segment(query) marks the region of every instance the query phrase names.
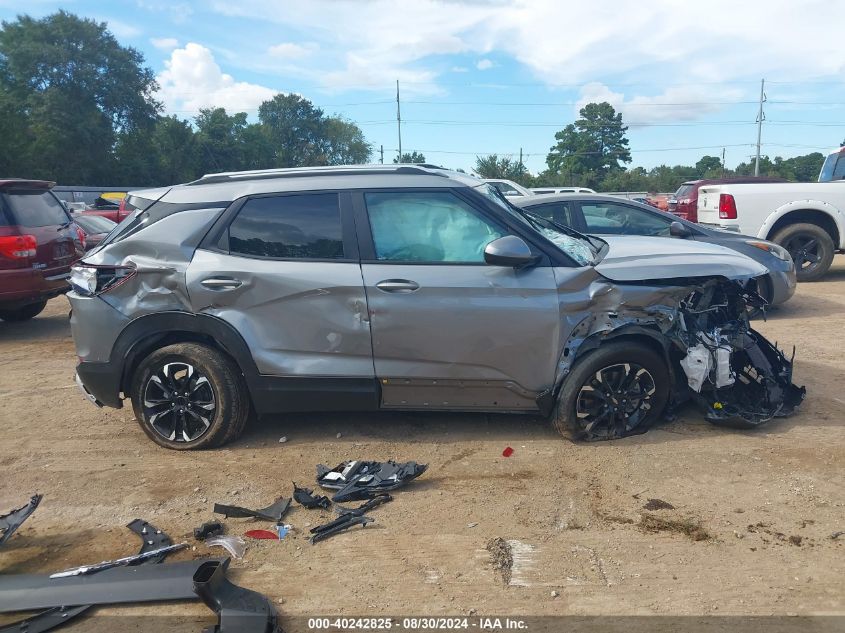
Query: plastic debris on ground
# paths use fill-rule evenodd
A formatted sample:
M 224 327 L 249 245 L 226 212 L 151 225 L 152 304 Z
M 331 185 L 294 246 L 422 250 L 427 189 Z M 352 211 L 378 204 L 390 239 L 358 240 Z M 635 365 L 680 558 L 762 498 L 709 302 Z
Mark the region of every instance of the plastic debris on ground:
M 514 449 L 512 447 L 508 446 L 503 450 L 502 455 L 504 457 L 509 457 L 514 453 Z
M 261 529 L 257 529 L 253 530 L 250 530 L 244 533 L 245 537 L 254 539 L 263 540 L 279 540 L 278 533 L 269 530 Z
M 216 536 L 205 539 L 205 544 L 210 547 L 216 546 L 220 546 L 227 550 L 235 559 L 242 559 L 245 553 L 246 547 L 246 542 L 242 537 L 236 536 Z
M 238 506 L 232 506 L 215 503 L 212 511 L 216 514 L 221 514 L 228 518 L 256 518 L 279 523 L 290 507 L 291 502 L 291 498 L 280 497 L 271 505 L 265 508 L 253 510 Z
M 222 522 L 215 520 L 203 523 L 200 527 L 194 528 L 193 532 L 195 539 L 202 541 L 210 537 L 221 535 L 225 532 L 225 527 Z
M 298 487 L 296 483 L 293 481 L 294 490 L 293 495 L 293 499 L 303 506 L 309 509 L 323 508 L 326 509 L 330 508 L 331 502 L 328 497 L 322 495 L 316 497 L 311 489 Z
M 357 508 L 347 508 L 340 506 L 335 506 L 335 510 L 340 516 L 329 523 L 312 528 L 309 532 L 313 535 L 310 540 L 312 545 L 319 541 L 323 540 L 357 525 L 365 526 L 375 520 L 367 516 L 364 513 L 378 506 L 393 500 L 392 496 L 387 493 L 380 493 Z
M 23 523 L 37 508 L 43 496 L 35 493 L 28 503 L 20 508 L 13 510 L 6 514 L 0 516 L 0 544 L 8 540 Z
M 355 460 L 343 462 L 331 470 L 323 464 L 317 466 L 317 484 L 324 488 L 338 490 L 331 499 L 336 502 L 368 499 L 383 491 L 392 490 L 400 487 L 423 474 L 427 468 L 427 464 L 418 464 L 412 461 L 403 463 L 398 463 L 391 461 L 381 462 Z

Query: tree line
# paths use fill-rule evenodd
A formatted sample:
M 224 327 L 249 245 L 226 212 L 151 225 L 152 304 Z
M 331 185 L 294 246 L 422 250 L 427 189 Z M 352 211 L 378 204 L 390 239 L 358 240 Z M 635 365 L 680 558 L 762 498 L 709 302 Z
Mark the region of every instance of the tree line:
M 521 162 L 511 158 L 494 155 L 476 157 L 475 171 L 484 178 L 506 178 L 527 187 L 553 187 L 576 186 L 589 187 L 599 191 L 627 191 L 672 192 L 685 181 L 707 178 L 723 178 L 754 175 L 754 161 L 740 163 L 734 170 L 725 168 L 720 157 L 705 155 L 693 165 L 660 165 L 647 170 L 642 167 L 625 168 L 624 163 L 631 163 L 631 155 L 622 116 L 607 102 L 586 104 L 580 111 L 580 118 L 555 134 L 556 143 L 550 150 L 546 160 L 547 168 L 536 175 L 531 174 Z M 821 152 L 789 158 L 760 156 L 760 176 L 807 182 L 816 180 L 825 157 Z
M 269 168 L 364 163 L 370 161 L 373 149 L 356 123 L 324 112 L 307 99 L 295 94 L 278 94 L 260 105 L 256 121 L 250 123 L 246 113 L 230 113 L 222 108 L 205 108 L 190 120 L 165 115 L 163 104 L 154 98 L 158 89 L 153 71 L 145 66 L 142 53 L 120 44 L 104 23 L 60 11 L 38 20 L 24 15 L 0 25 L 0 133 L 4 151 L 0 152 L 0 175 L 54 180 L 63 184 L 155 186 L 190 181 L 205 173 Z M 520 161 L 494 155 L 476 157 L 475 171 L 482 177 L 511 179 L 526 186 L 588 186 L 600 191 L 672 191 L 685 180 L 753 174 L 753 163 L 743 163 L 733 170 L 724 169 L 718 157 L 704 156 L 694 165 L 661 165 L 648 170 L 641 167 L 626 168 L 632 157 L 622 116 L 607 102 L 586 104 L 578 119 L 557 132 L 543 171 L 532 175 Z M 820 152 L 788 159 L 763 157 L 760 167 L 761 175 L 797 180 L 815 180 L 824 158 Z M 414 151 L 395 158 L 394 162 L 425 163 L 424 154 Z
M 246 113 L 229 114 L 222 108 L 202 109 L 191 121 L 163 114 L 163 105 L 154 98 L 158 88 L 153 71 L 145 67 L 142 53 L 120 44 L 103 23 L 60 11 L 40 20 L 22 15 L 0 27 L 0 138 L 4 139 L 0 160 L 0 175 L 54 180 L 65 184 L 90 185 L 104 184 L 161 185 L 189 181 L 207 172 L 368 162 L 372 149 L 357 125 L 340 117 L 328 115 L 310 101 L 295 94 L 278 94 L 260 105 L 256 122 L 248 122 Z

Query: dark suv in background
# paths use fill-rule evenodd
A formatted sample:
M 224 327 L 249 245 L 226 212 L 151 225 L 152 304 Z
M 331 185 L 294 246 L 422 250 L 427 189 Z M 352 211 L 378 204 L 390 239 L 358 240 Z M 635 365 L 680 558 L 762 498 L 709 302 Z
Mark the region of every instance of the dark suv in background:
M 84 236 L 74 223 L 61 201 L 51 191 L 54 183 L 36 180 L 0 179 L 0 319 L 7 321 L 21 321 L 33 318 L 44 309 L 48 300 L 69 290 L 68 281 L 71 264 L 84 254 Z

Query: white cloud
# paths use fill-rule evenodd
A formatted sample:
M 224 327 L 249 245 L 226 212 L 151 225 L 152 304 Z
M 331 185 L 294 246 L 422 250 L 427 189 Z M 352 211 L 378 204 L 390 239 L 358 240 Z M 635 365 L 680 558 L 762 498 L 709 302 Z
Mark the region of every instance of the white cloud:
M 310 55 L 317 49 L 316 45 L 303 46 L 299 44 L 288 42 L 284 42 L 269 47 L 267 50 L 268 54 L 274 57 L 288 59 L 300 59 Z
M 449 70 L 454 73 L 465 73 L 469 71 L 470 70 L 466 67 L 460 66 L 454 66 Z
M 141 8 L 159 15 L 163 14 L 167 14 L 174 23 L 181 24 L 187 21 L 188 18 L 192 16 L 194 12 L 192 7 L 188 4 L 184 2 L 178 2 L 154 0 L 137 0 L 137 5 Z
M 168 37 L 162 38 L 151 38 L 150 41 L 152 45 L 156 48 L 160 50 L 171 50 L 179 46 L 179 42 L 176 38 Z
M 476 63 L 476 68 L 479 70 L 486 70 L 490 69 L 494 67 L 494 63 L 489 59 L 484 58 L 480 60 Z
M 160 73 L 157 78 L 160 88 L 158 96 L 165 104 L 167 111 L 188 115 L 196 113 L 200 108 L 211 107 L 224 107 L 231 113 L 243 111 L 254 112 L 262 102 L 273 97 L 278 91 L 260 85 L 235 81 L 232 76 L 222 72 L 209 49 L 196 43 L 189 43 L 183 48 L 178 48 L 172 52 L 169 60 L 165 61 L 165 70 Z
M 121 40 L 136 38 L 143 33 L 141 29 L 131 24 L 112 18 L 94 18 L 99 21 L 106 22 L 108 30 L 118 39 Z
M 574 116 L 578 116 L 578 111 L 588 103 L 609 102 L 618 112 L 622 112 L 625 123 L 632 126 L 645 126 L 651 123 L 658 123 L 670 121 L 689 121 L 698 119 L 707 114 L 720 110 L 724 102 L 739 99 L 742 91 L 735 89 L 720 89 L 717 95 L 703 86 L 694 85 L 670 87 L 655 95 L 645 96 L 639 95 L 626 99 L 624 92 L 614 92 L 607 85 L 597 82 L 592 82 L 582 86 L 579 98 L 574 109 Z
M 279 11 L 277 0 L 214 0 L 212 7 L 219 13 L 272 22 L 307 34 L 320 42 L 321 55 L 313 60 L 310 74 L 328 88 L 385 90 L 397 78 L 408 84 L 402 90 L 436 92 L 439 73 L 434 59 L 456 54 L 509 56 L 522 64 L 534 77 L 550 86 L 578 86 L 598 81 L 610 86 L 639 82 L 639 88 L 626 88 L 625 101 L 646 108 L 649 101 L 662 98 L 667 102 L 683 95 L 670 92 L 684 84 L 708 101 L 724 100 L 725 93 L 717 84 L 766 78 L 783 80 L 840 77 L 845 67 L 845 48 L 841 47 L 840 26 L 845 20 L 845 3 L 793 2 L 711 0 L 704 14 L 697 3 L 657 0 L 648 3 L 601 0 L 585 3 L 562 3 L 557 0 L 505 0 L 487 3 L 477 0 L 419 0 L 399 6 L 392 0 L 315 0 L 297 5 L 297 11 Z M 696 114 L 675 109 L 685 117 Z

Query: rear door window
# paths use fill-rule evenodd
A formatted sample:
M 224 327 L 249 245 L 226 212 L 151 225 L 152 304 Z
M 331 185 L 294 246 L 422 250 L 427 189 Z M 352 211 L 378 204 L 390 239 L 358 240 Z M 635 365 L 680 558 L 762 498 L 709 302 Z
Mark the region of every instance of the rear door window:
M 16 190 L 12 193 L 2 194 L 5 201 L 6 212 L 9 216 L 8 221 L 12 224 L 30 227 L 58 226 L 67 224 L 70 219 L 62 203 L 51 193 L 43 190 L 23 191 Z
M 557 223 L 569 227 L 573 226 L 573 206 L 571 202 L 554 202 L 546 204 L 528 207 L 527 210 L 540 216 Z
M 581 203 L 581 208 L 588 233 L 603 234 L 661 236 L 670 236 L 670 223 L 675 216 L 662 217 L 627 205 L 597 202 L 588 204 Z
M 334 193 L 322 193 L 255 198 L 246 202 L 230 225 L 228 231 L 228 249 L 231 254 L 252 257 L 284 259 L 343 259 L 345 255 L 338 195 Z

